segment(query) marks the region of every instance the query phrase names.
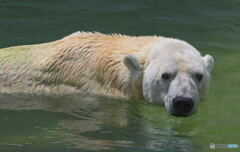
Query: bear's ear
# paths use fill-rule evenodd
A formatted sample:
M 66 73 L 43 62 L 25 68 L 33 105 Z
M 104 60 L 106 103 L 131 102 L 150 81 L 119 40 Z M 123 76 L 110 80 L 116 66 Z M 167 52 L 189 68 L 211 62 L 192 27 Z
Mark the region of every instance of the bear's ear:
M 214 65 L 214 58 L 213 60 L 212 56 L 208 55 L 205 55 L 203 58 L 204 63 L 209 73 L 210 72 L 211 72 Z
M 142 71 L 142 65 L 141 65 L 139 57 L 135 55 L 131 54 L 130 55 L 126 55 L 123 60 L 124 64 L 132 74 L 136 74 Z

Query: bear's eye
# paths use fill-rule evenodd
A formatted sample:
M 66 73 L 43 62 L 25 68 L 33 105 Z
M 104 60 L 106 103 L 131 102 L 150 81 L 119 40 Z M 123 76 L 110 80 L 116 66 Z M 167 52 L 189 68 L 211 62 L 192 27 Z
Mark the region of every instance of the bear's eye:
M 203 75 L 200 73 L 196 73 L 195 76 L 198 81 L 201 81 L 203 79 Z
M 162 75 L 162 79 L 167 80 L 169 80 L 171 78 L 171 74 L 166 72 L 167 73 L 163 73 Z

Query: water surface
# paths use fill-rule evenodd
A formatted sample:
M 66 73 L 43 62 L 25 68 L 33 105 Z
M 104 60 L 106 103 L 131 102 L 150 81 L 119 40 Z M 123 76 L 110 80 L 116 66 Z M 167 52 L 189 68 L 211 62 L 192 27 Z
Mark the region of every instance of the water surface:
M 136 1 L 118 0 L 90 0 L 86 1 L 42 0 L 35 1 L 25 0 L 20 1 L 14 0 L 0 0 L 0 47 L 47 42 L 59 39 L 75 31 L 97 31 L 105 33 L 119 33 L 133 35 L 159 35 L 183 39 L 194 45 L 203 54 L 211 54 L 214 58 L 216 64 L 212 74 L 211 89 L 207 100 L 200 105 L 198 113 L 192 117 L 184 118 L 176 118 L 168 114 L 164 108 L 149 105 L 142 101 L 127 101 L 117 100 L 101 97 L 95 97 L 78 94 L 67 95 L 63 97 L 53 96 L 41 96 L 22 94 L 0 95 L 0 151 L 8 152 L 19 151 L 29 152 L 36 151 L 49 151 L 54 152 L 69 151 L 89 151 L 136 151 L 141 152 L 162 151 L 177 152 L 200 151 L 212 151 L 208 148 L 210 143 L 225 144 L 240 144 L 240 134 L 239 130 L 240 124 L 240 47 L 240 0 L 195 1 L 191 0 L 180 1 L 176 0 L 140 0 Z

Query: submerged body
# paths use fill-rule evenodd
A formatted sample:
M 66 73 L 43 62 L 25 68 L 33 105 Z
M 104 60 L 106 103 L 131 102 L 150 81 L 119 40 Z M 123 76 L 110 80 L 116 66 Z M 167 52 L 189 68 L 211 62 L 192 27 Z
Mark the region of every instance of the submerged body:
M 183 41 L 175 39 L 153 36 L 132 37 L 130 36 L 113 34 L 109 35 L 98 33 L 93 33 L 77 32 L 62 39 L 52 42 L 42 44 L 21 46 L 0 49 L 0 91 L 7 93 L 19 92 L 36 93 L 42 93 L 46 94 L 50 93 L 63 94 L 67 93 L 84 92 L 101 95 L 124 98 L 144 98 L 151 103 L 157 103 L 161 105 L 165 105 L 170 113 L 174 107 L 173 102 L 178 96 L 178 101 L 187 101 L 194 103 L 180 105 L 180 107 L 190 107 L 187 113 L 191 114 L 196 111 L 197 103 L 206 95 L 208 88 L 208 84 L 213 63 L 213 59 L 208 55 L 202 58 L 200 53 L 193 47 L 189 44 Z M 203 82 L 197 82 L 193 76 L 196 73 L 203 77 Z
M 118 97 L 130 97 L 129 90 L 131 93 L 129 78 L 129 72 L 122 62 L 124 56 L 128 54 L 137 52 L 148 44 L 153 42 L 156 37 L 131 37 L 123 35 L 108 35 L 97 33 L 93 33 L 77 32 L 62 39 L 52 42 L 42 44 L 32 45 L 18 46 L 0 49 L 0 86 L 1 92 L 18 92 L 53 93 L 69 93 L 80 92 L 82 91 L 97 94 Z

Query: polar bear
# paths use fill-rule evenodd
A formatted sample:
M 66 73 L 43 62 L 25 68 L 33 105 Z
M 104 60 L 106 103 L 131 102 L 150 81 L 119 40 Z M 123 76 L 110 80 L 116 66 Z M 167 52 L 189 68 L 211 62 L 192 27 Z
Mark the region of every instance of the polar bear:
M 0 91 L 4 93 L 23 92 L 32 93 L 30 92 L 47 94 L 52 93 L 62 94 L 79 92 L 83 92 L 120 98 L 134 98 L 145 99 L 150 103 L 165 106 L 168 112 L 175 116 L 188 116 L 194 114 L 198 108 L 198 103 L 206 97 L 209 87 L 210 75 L 214 62 L 213 58 L 209 55 L 202 56 L 195 48 L 186 42 L 176 39 L 157 36 L 141 36 L 137 37 L 118 34 L 105 34 L 94 32 L 76 32 L 59 40 L 42 44 L 18 46 L 0 49 Z

